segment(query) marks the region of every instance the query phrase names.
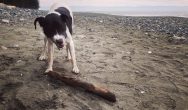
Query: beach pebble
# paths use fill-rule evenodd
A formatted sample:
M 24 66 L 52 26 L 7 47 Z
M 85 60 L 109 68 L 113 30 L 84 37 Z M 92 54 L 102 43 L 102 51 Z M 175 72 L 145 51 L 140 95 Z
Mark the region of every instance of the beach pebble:
M 22 21 L 26 20 L 23 18 L 18 19 L 21 21 Z
M 88 28 L 89 32 L 94 32 L 94 29 L 89 28 L 89 30 Z
M 185 40 L 186 38 L 182 36 L 182 37 L 174 35 L 173 38 L 176 40 Z
M 22 61 L 22 60 L 18 60 L 17 63 L 23 62 Z
M 138 72 L 140 71 L 135 71 L 136 74 L 140 73 Z
M 140 91 L 141 94 L 144 94 L 146 92 L 144 91 Z
M 151 52 L 153 51 L 148 51 L 149 54 L 153 53 Z
M 7 47 L 3 46 L 1 46 L 1 49 L 5 50 L 9 49 Z
M 20 46 L 18 44 L 14 44 L 13 46 L 12 44 L 12 48 L 18 48 Z
M 1 13 L 7 16 L 11 16 L 10 13 L 6 12 Z
M 142 29 L 141 28 L 141 26 L 139 25 L 137 25 L 138 30 Z
M 77 35 L 77 37 L 82 39 L 86 37 L 86 36 L 82 34 L 83 35 Z
M 110 37 L 114 39 L 113 40 L 119 39 L 118 38 L 118 36 L 114 36 Z
M 179 36 L 173 35 L 173 37 L 170 37 L 168 40 L 169 43 L 178 44 L 183 44 L 188 43 L 188 38 L 186 38 L 183 36 Z
M 2 19 L 2 22 L 5 23 L 9 23 L 9 20 L 6 19 Z
M 103 20 L 98 21 L 101 23 L 103 23 Z
M 128 51 L 128 52 L 125 53 L 130 54 L 132 53 Z
M 19 49 L 20 49 L 18 44 L 10 44 L 8 47 L 8 48 Z

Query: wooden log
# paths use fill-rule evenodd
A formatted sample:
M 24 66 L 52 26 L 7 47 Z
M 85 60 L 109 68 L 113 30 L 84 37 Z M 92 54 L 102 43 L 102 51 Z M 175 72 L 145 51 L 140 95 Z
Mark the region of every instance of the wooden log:
M 60 80 L 69 85 L 75 87 L 80 87 L 84 89 L 89 92 L 93 93 L 107 100 L 112 102 L 116 102 L 116 99 L 115 94 L 114 94 L 108 90 L 104 88 L 96 86 L 96 85 L 86 82 L 82 81 L 72 77 L 66 75 L 60 74 L 59 73 L 54 71 L 51 71 L 47 73 L 47 75 L 53 78 Z

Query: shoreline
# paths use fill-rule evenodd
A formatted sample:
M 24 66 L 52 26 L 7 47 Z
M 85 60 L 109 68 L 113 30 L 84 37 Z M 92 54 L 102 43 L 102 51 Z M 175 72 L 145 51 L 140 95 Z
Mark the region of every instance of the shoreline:
M 165 13 L 167 14 L 164 13 L 160 15 L 158 11 L 158 14 L 151 14 L 142 12 L 138 13 L 140 12 L 126 12 L 128 13 L 124 12 L 102 12 L 88 11 L 89 12 L 83 11 L 78 12 L 80 11 L 74 11 L 74 13 L 86 13 L 101 14 L 112 15 L 116 16 L 125 17 L 177 17 L 184 18 L 188 18 L 188 14 L 184 15 L 180 15 L 180 14 L 177 15 L 173 14 L 175 15 L 171 14 L 172 15 Z
M 120 15 L 122 14 L 115 14 L 114 12 L 114 14 L 110 12 L 79 12 L 75 11 L 72 13 L 85 13 L 96 14 L 100 14 L 112 16 L 126 17 L 175 17 L 184 18 L 188 18 L 188 16 L 177 16 L 173 15 L 175 16 L 171 15 L 150 15 L 142 14 L 144 15 L 140 14 L 141 15 L 137 14 L 139 15 L 135 14 L 132 15 L 130 14 L 131 15 L 127 14 L 122 15 L 124 14 Z M 43 9 L 42 11 L 44 11 Z

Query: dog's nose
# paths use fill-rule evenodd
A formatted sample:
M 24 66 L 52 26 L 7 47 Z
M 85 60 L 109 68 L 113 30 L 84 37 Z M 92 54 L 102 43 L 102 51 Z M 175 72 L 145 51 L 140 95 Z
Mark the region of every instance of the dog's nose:
M 63 48 L 64 46 L 63 40 L 62 39 L 58 39 L 57 41 L 56 39 L 56 44 L 59 48 Z
M 61 39 L 59 39 L 55 41 L 59 44 L 63 44 L 63 40 Z

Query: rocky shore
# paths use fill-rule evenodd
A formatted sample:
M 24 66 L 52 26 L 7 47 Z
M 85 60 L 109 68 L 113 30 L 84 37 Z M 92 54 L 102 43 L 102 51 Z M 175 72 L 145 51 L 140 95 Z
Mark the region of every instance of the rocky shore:
M 167 34 L 170 36 L 174 36 L 184 37 L 188 38 L 188 18 L 178 17 L 137 17 L 117 16 L 101 14 L 83 13 L 82 13 L 75 13 L 75 16 L 81 16 L 84 18 L 82 19 L 98 22 L 102 21 L 103 22 L 114 23 L 120 25 L 124 27 L 130 27 L 135 29 L 139 29 L 143 30 L 147 32 L 158 32 Z M 26 22 L 24 23 L 32 22 L 33 19 L 39 16 L 45 16 L 47 13 L 47 11 L 38 10 L 28 9 L 17 8 L 11 9 L 5 7 L 0 9 L 0 15 L 1 23 L 7 23 L 2 21 L 4 20 L 2 19 L 7 19 L 10 24 L 14 24 L 20 22 Z

